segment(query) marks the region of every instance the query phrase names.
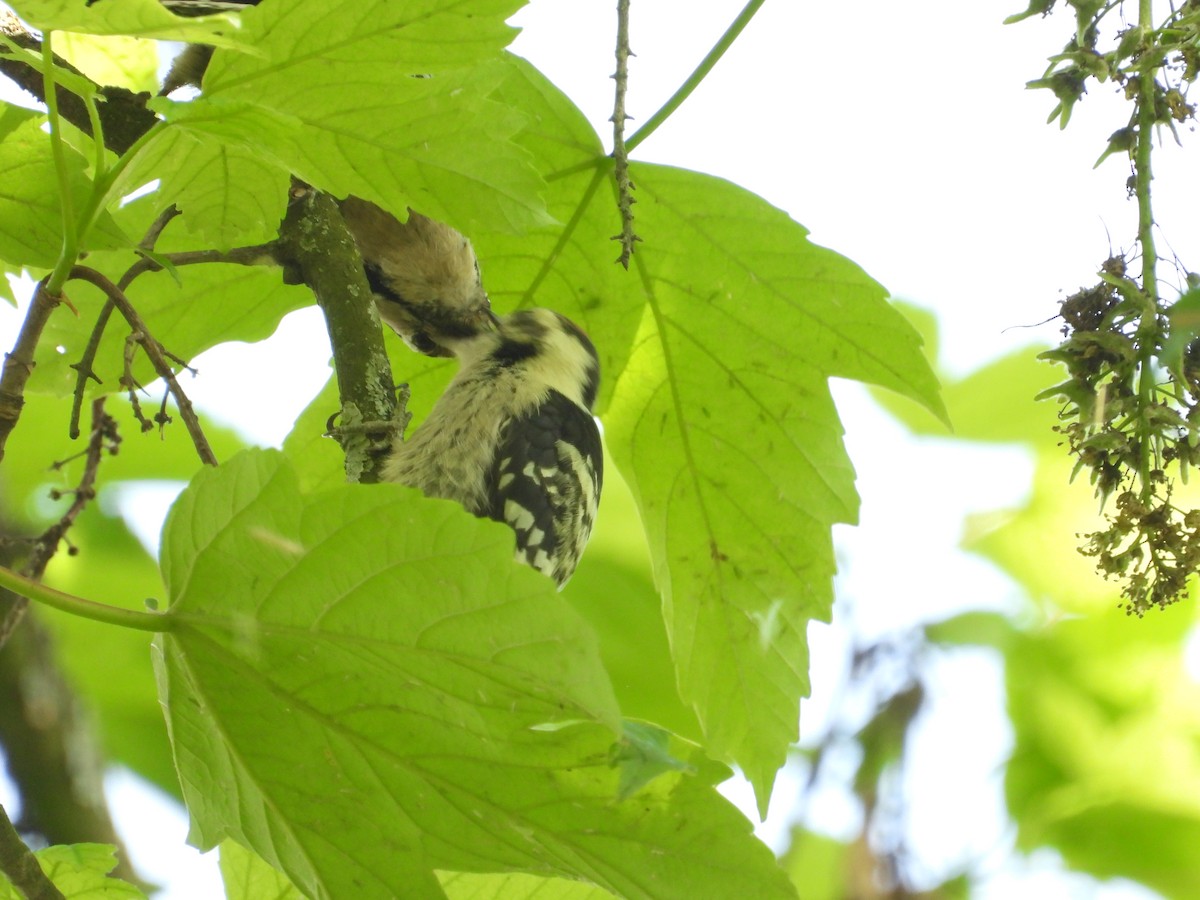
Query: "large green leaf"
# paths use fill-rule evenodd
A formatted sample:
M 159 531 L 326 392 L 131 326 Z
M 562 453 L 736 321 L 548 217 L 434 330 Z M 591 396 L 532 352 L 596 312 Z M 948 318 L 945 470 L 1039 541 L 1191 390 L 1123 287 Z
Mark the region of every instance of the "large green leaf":
M 806 622 L 829 617 L 834 566 L 830 527 L 857 518 L 857 495 L 826 379 L 834 375 L 869 381 L 903 393 L 942 413 L 934 379 L 920 352 L 915 330 L 885 302 L 885 291 L 849 260 L 807 241 L 804 229 L 754 195 L 718 179 L 661 167 L 635 166 L 632 175 L 639 189 L 638 230 L 644 241 L 634 259 L 645 310 L 630 362 L 620 377 L 605 422 L 610 447 L 638 499 L 651 547 L 684 698 L 696 708 L 713 753 L 738 760 L 754 784 L 763 810 L 775 771 L 784 761 L 787 745 L 797 737 L 799 697 L 808 692 Z
M 634 165 L 639 243 L 632 272 L 613 264 L 617 250 L 609 237 L 619 229 L 607 160 L 595 133 L 571 102 L 526 63 L 514 59 L 495 95 L 526 112 L 531 122 L 518 137 L 547 181 L 547 209 L 562 225 L 537 229 L 517 238 L 495 229 L 471 232 L 480 254 L 484 281 L 497 309 L 549 305 L 584 326 L 600 352 L 603 381 L 600 401 L 607 444 L 633 490 L 648 534 L 658 585 L 666 598 L 668 630 L 682 694 L 704 726 L 708 750 L 743 766 L 764 802 L 775 772 L 797 734 L 799 697 L 807 692 L 806 621 L 828 616 L 834 567 L 829 527 L 857 515 L 852 472 L 826 382 L 831 375 L 861 379 L 906 394 L 945 416 L 915 330 L 885 301 L 885 290 L 844 257 L 808 242 L 803 228 L 759 198 L 722 180 L 665 167 Z M 437 397 L 453 366 L 410 357 L 394 370 L 412 389 L 416 422 Z
M 494 874 L 443 872 L 437 876 L 449 900 L 603 900 L 614 896 L 603 889 L 580 882 L 518 873 Z M 227 900 L 304 900 L 303 896 L 282 873 L 270 866 L 255 854 L 233 841 L 224 841 L 220 849 L 220 864 Z
M 585 879 L 623 896 L 791 896 L 791 889 L 766 848 L 751 837 L 749 825 L 711 786 L 728 773 L 692 751 L 683 757 L 689 771 L 669 771 L 623 802 L 616 799 L 619 772 L 609 764 L 617 712 L 592 636 L 543 577 L 511 561 L 511 531 L 397 485 L 347 486 L 305 494 L 281 453 L 251 452 L 198 476 L 173 509 L 163 536 L 162 566 L 172 603 L 158 661 L 159 682 L 197 845 L 207 847 L 232 836 L 284 871 L 309 897 L 443 896 L 432 869 L 527 872 Z
M 122 86 L 134 91 L 154 91 L 158 85 L 159 55 L 154 41 L 116 35 L 100 37 L 79 32 L 65 32 L 54 37 L 54 51 L 76 67 L 97 84 Z
M 502 875 L 465 873 L 447 873 L 442 875 L 442 885 L 450 900 L 609 900 L 613 895 L 607 891 L 592 885 L 560 879 L 550 879 L 518 873 Z
M 247 9 L 241 37 L 256 53 L 215 53 L 204 80 L 204 93 L 190 103 L 159 105 L 171 124 L 145 150 L 157 158 L 183 152 L 177 143 L 168 152 L 153 146 L 179 129 L 242 145 L 260 159 L 337 195 L 356 194 L 401 212 L 410 205 L 472 231 L 478 228 L 520 229 L 547 220 L 539 194 L 543 186 L 523 150 L 510 140 L 521 124 L 520 113 L 492 99 L 501 53 L 516 31 L 504 22 L 522 5 L 521 0 L 437 0 L 400 4 L 383 1 L 333 5 L 316 0 Z M 171 171 L 162 171 L 165 198 L 180 193 Z M 233 181 L 220 192 L 232 195 L 240 182 Z M 216 168 L 209 175 L 216 182 L 228 176 Z

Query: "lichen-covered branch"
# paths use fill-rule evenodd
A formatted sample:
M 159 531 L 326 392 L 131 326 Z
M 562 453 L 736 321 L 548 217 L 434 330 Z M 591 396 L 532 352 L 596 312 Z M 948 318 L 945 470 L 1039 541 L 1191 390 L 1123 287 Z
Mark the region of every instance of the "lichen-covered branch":
M 392 374 L 384 346 L 380 322 L 358 250 L 333 199 L 309 188 L 299 188 L 280 230 L 280 250 L 286 269 L 312 289 L 325 316 L 333 353 L 341 403 L 339 438 L 346 456 L 346 470 L 349 481 L 370 483 L 378 480 L 377 466 L 390 446 L 392 433 L 387 427 L 364 432 L 362 425 L 391 422 L 396 407 Z

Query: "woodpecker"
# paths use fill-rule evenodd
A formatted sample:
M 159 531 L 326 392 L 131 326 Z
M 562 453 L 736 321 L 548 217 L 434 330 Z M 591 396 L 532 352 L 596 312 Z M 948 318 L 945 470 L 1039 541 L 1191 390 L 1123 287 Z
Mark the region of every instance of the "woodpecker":
M 592 412 L 599 381 L 599 362 L 594 346 L 582 330 L 567 318 L 549 309 L 524 309 L 500 318 L 489 316 L 471 334 L 437 335 L 442 347 L 457 359 L 460 369 L 425 420 L 407 440 L 397 438 L 382 469 L 383 479 L 416 487 L 428 495 L 456 500 L 475 515 L 507 523 L 516 533 L 516 557 L 564 586 L 572 575 L 590 536 L 602 488 L 603 464 L 600 434 Z
M 382 479 L 419 488 L 428 496 L 457 500 L 472 514 L 507 523 L 516 534 L 516 557 L 562 585 L 570 578 L 589 539 L 599 502 L 603 475 L 601 437 L 592 413 L 599 385 L 599 358 L 590 338 L 570 319 L 549 309 L 522 309 L 501 317 L 492 312 L 471 243 L 455 229 L 410 210 L 406 224 L 370 202 L 350 197 L 339 206 L 358 247 L 382 319 L 417 353 L 455 358 L 460 368 L 425 420 L 408 439 L 398 435 L 381 470 Z

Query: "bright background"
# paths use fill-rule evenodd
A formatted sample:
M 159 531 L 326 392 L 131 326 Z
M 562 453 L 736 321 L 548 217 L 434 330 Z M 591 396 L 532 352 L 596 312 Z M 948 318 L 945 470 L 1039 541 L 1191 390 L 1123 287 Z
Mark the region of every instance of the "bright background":
M 1073 25 L 1064 14 L 1003 27 L 1021 0 L 823 3 L 769 2 L 698 91 L 633 156 L 716 174 L 757 192 L 811 230 L 813 239 L 855 260 L 899 297 L 937 313 L 944 370 L 961 375 L 1014 348 L 1055 341 L 1057 302 L 1089 282 L 1108 251 L 1131 247 L 1137 211 L 1125 194 L 1128 163 L 1114 157 L 1096 170 L 1090 167 L 1129 112 L 1113 90 L 1093 91 L 1077 109 L 1067 131 L 1044 123 L 1054 103 L 1048 92 L 1022 90 L 1066 40 Z M 877 408 L 859 385 L 837 384 L 835 390 L 863 500 L 860 527 L 836 530 L 840 569 L 836 622 L 812 627 L 814 696 L 801 707 L 802 744 L 821 739 L 845 674 L 848 648 L 971 608 L 1020 609 L 1023 592 L 990 564 L 958 549 L 964 516 L 1020 503 L 1027 493 L 1032 463 L 1021 450 L 912 437 Z M 986 874 L 978 896 L 1139 898 L 1158 896 L 1137 886 L 1067 875 L 1051 850 L 1017 859 L 1004 810 L 1000 771 L 1011 745 L 998 655 L 962 649 L 925 660 L 927 683 L 932 685 L 904 785 L 911 852 L 932 883 L 970 863 Z M 261 444 L 277 445 L 327 374 L 328 346 L 319 317 L 312 309 L 291 315 L 268 342 L 219 348 L 194 361 L 201 375 L 187 390 L 198 406 Z M 615 2 L 534 0 L 514 21 L 525 29 L 514 46 L 571 96 L 610 144 Z M 741 3 L 632 0 L 630 131 L 647 119 L 685 78 L 741 8 Z M 221 897 L 214 861 L 183 846 L 187 819 L 180 808 L 123 771 L 109 778 L 113 807 L 140 871 L 173 899 Z M 1184 210 L 1184 155 L 1170 146 L 1156 158 L 1158 221 L 1181 257 L 1197 258 Z M 803 814 L 812 829 L 848 839 L 860 825 L 861 811 L 844 788 L 818 789 Z M 770 817 L 759 834 L 782 850 L 804 770 L 788 768 L 779 778 Z M 154 543 L 173 487 L 128 497 L 140 536 Z M 0 346 L 10 347 L 19 316 L 0 304 Z M 241 407 L 248 377 L 272 405 Z M 752 816 L 749 790 L 731 782 L 729 792 Z M 0 784 L 0 801 L 11 802 L 11 790 Z

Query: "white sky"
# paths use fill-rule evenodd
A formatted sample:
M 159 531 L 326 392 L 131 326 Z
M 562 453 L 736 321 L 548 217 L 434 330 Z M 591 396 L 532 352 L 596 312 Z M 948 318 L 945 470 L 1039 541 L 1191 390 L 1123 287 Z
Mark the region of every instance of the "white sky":
M 943 356 L 951 372 L 962 373 L 1030 340 L 1054 341 L 1055 324 L 1025 329 L 1054 315 L 1058 300 L 1087 283 L 1110 249 L 1131 246 L 1136 212 L 1123 190 L 1129 167 L 1113 158 L 1095 171 L 1090 166 L 1129 113 L 1106 87 L 1085 98 L 1065 133 L 1044 122 L 1054 102 L 1049 92 L 1022 90 L 1069 37 L 1068 16 L 1001 26 L 1024 0 L 824 3 L 771 0 L 696 94 L 633 156 L 708 172 L 753 189 L 810 229 L 815 240 L 855 260 L 896 295 L 938 312 Z M 836 386 L 863 500 L 861 527 L 839 530 L 840 591 L 857 631 L 872 637 L 963 609 L 964 599 L 1001 609 L 1020 602 L 1015 588 L 986 564 L 956 550 L 964 514 L 1020 502 L 1030 470 L 1019 452 L 913 441 L 851 386 Z M 908 790 L 915 849 L 931 877 L 970 859 L 987 859 L 992 876 L 980 896 L 1131 898 L 1153 896 L 1137 888 L 1063 878 L 1051 852 L 1014 865 L 1005 858 L 1013 836 L 1004 829 L 999 773 L 1009 742 L 999 666 L 986 654 L 961 652 L 936 659 L 931 713 L 914 746 L 921 752 Z M 515 21 L 526 29 L 515 46 L 575 100 L 610 144 L 615 0 L 535 0 Z M 632 0 L 631 130 L 647 119 L 683 80 L 740 9 L 742 1 Z M 278 340 L 209 357 L 191 396 L 212 411 L 228 408 L 247 372 L 290 372 L 296 407 L 237 424 L 257 440 L 276 444 L 322 378 L 297 387 L 295 369 L 271 360 L 328 354 L 319 323 L 312 315 L 290 318 Z M 1170 148 L 1156 160 L 1158 221 L 1179 255 L 1196 260 L 1198 236 L 1185 211 L 1183 153 Z M 170 898 L 220 897 L 219 883 L 168 852 L 186 832 L 181 820 L 154 829 L 172 837 L 136 860 L 150 877 L 171 882 Z M 845 628 L 813 628 L 815 700 L 804 703 L 801 725 L 808 741 L 821 732 L 845 648 Z M 857 826 L 856 811 L 834 791 L 814 802 L 809 815 L 835 834 Z M 14 317 L 0 309 L 0 345 L 10 346 Z M 771 821 L 763 836 L 776 844 L 782 822 Z M 909 513 L 926 507 L 926 523 L 914 529 Z M 126 777 L 112 786 L 123 796 L 131 789 Z M 929 484 L 954 484 L 954 490 L 930 493 Z M 263 387 L 263 396 L 280 397 L 281 386 Z M 986 461 L 989 480 L 972 477 Z M 780 781 L 795 788 L 795 772 Z

